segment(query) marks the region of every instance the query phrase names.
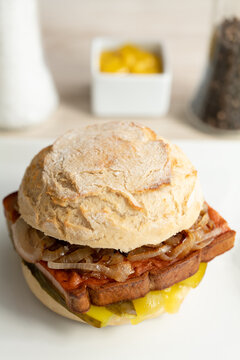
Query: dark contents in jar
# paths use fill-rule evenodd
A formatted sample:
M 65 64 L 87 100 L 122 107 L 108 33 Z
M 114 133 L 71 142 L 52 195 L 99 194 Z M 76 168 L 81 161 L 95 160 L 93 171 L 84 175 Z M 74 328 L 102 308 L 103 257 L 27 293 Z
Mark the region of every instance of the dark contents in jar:
M 193 103 L 193 109 L 197 116 L 204 122 L 214 127 L 222 129 L 240 129 L 240 20 L 237 18 L 230 18 L 224 20 L 217 28 L 212 40 L 210 55 L 209 65 L 206 73 L 205 78 Z

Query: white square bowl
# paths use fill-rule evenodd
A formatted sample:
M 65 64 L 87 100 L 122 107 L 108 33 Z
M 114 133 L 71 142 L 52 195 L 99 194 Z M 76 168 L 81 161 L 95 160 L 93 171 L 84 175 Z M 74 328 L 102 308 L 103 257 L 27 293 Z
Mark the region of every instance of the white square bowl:
M 170 65 L 166 48 L 162 42 L 154 41 L 144 41 L 124 39 L 119 40 L 108 38 L 97 38 L 92 41 L 91 56 L 91 75 L 92 79 L 91 88 L 91 102 L 92 112 L 98 116 L 124 116 L 128 117 L 135 116 L 162 116 L 166 114 L 169 108 L 171 87 L 172 75 Z M 116 49 L 129 42 L 141 47 L 149 51 L 161 55 L 163 62 L 163 73 L 157 74 L 122 74 L 104 73 L 99 70 L 100 57 L 102 51 Z

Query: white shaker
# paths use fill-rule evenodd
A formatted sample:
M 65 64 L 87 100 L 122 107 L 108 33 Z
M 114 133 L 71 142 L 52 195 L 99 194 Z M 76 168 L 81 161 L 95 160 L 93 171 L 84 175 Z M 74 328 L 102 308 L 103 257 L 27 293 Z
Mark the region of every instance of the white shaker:
M 0 127 L 7 129 L 24 127 L 39 123 L 47 118 L 56 107 L 58 103 L 58 97 L 50 74 L 46 66 L 43 55 L 38 19 L 37 3 L 36 0 L 0 0 Z

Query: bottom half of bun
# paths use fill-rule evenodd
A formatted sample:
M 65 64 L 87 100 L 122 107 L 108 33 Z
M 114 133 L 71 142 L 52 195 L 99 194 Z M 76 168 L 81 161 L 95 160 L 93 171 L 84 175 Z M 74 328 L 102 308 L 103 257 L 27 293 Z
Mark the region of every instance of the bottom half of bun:
M 63 317 L 83 323 L 86 322 L 70 311 L 69 311 L 63 306 L 59 303 L 44 290 L 36 279 L 32 274 L 28 267 L 22 262 L 22 271 L 25 279 L 29 287 L 32 292 L 37 298 L 39 300 L 48 308 L 59 315 L 63 316 Z M 131 324 L 131 319 L 121 316 L 117 316 L 113 314 L 112 318 L 108 321 L 107 326 L 113 326 L 125 324 Z M 145 317 L 144 320 L 151 319 L 155 318 L 164 313 L 164 309 L 161 309 L 152 314 Z

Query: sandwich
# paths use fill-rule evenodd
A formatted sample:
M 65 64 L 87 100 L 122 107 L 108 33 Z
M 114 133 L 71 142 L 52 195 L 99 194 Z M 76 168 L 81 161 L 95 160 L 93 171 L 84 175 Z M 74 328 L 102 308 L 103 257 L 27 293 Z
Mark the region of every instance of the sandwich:
M 235 233 L 218 213 L 208 205 L 203 196 L 196 169 L 179 147 L 156 135 L 153 130 L 136 123 L 115 122 L 89 126 L 84 129 L 77 129 L 68 132 L 36 155 L 26 170 L 18 191 L 7 196 L 3 201 L 6 219 L 14 247 L 21 259 L 23 274 L 31 290 L 42 303 L 53 311 L 68 318 L 98 327 L 130 323 L 135 324 L 166 312 L 173 313 L 177 311 L 189 290 L 198 286 L 205 273 L 208 262 L 232 248 L 234 244 Z

